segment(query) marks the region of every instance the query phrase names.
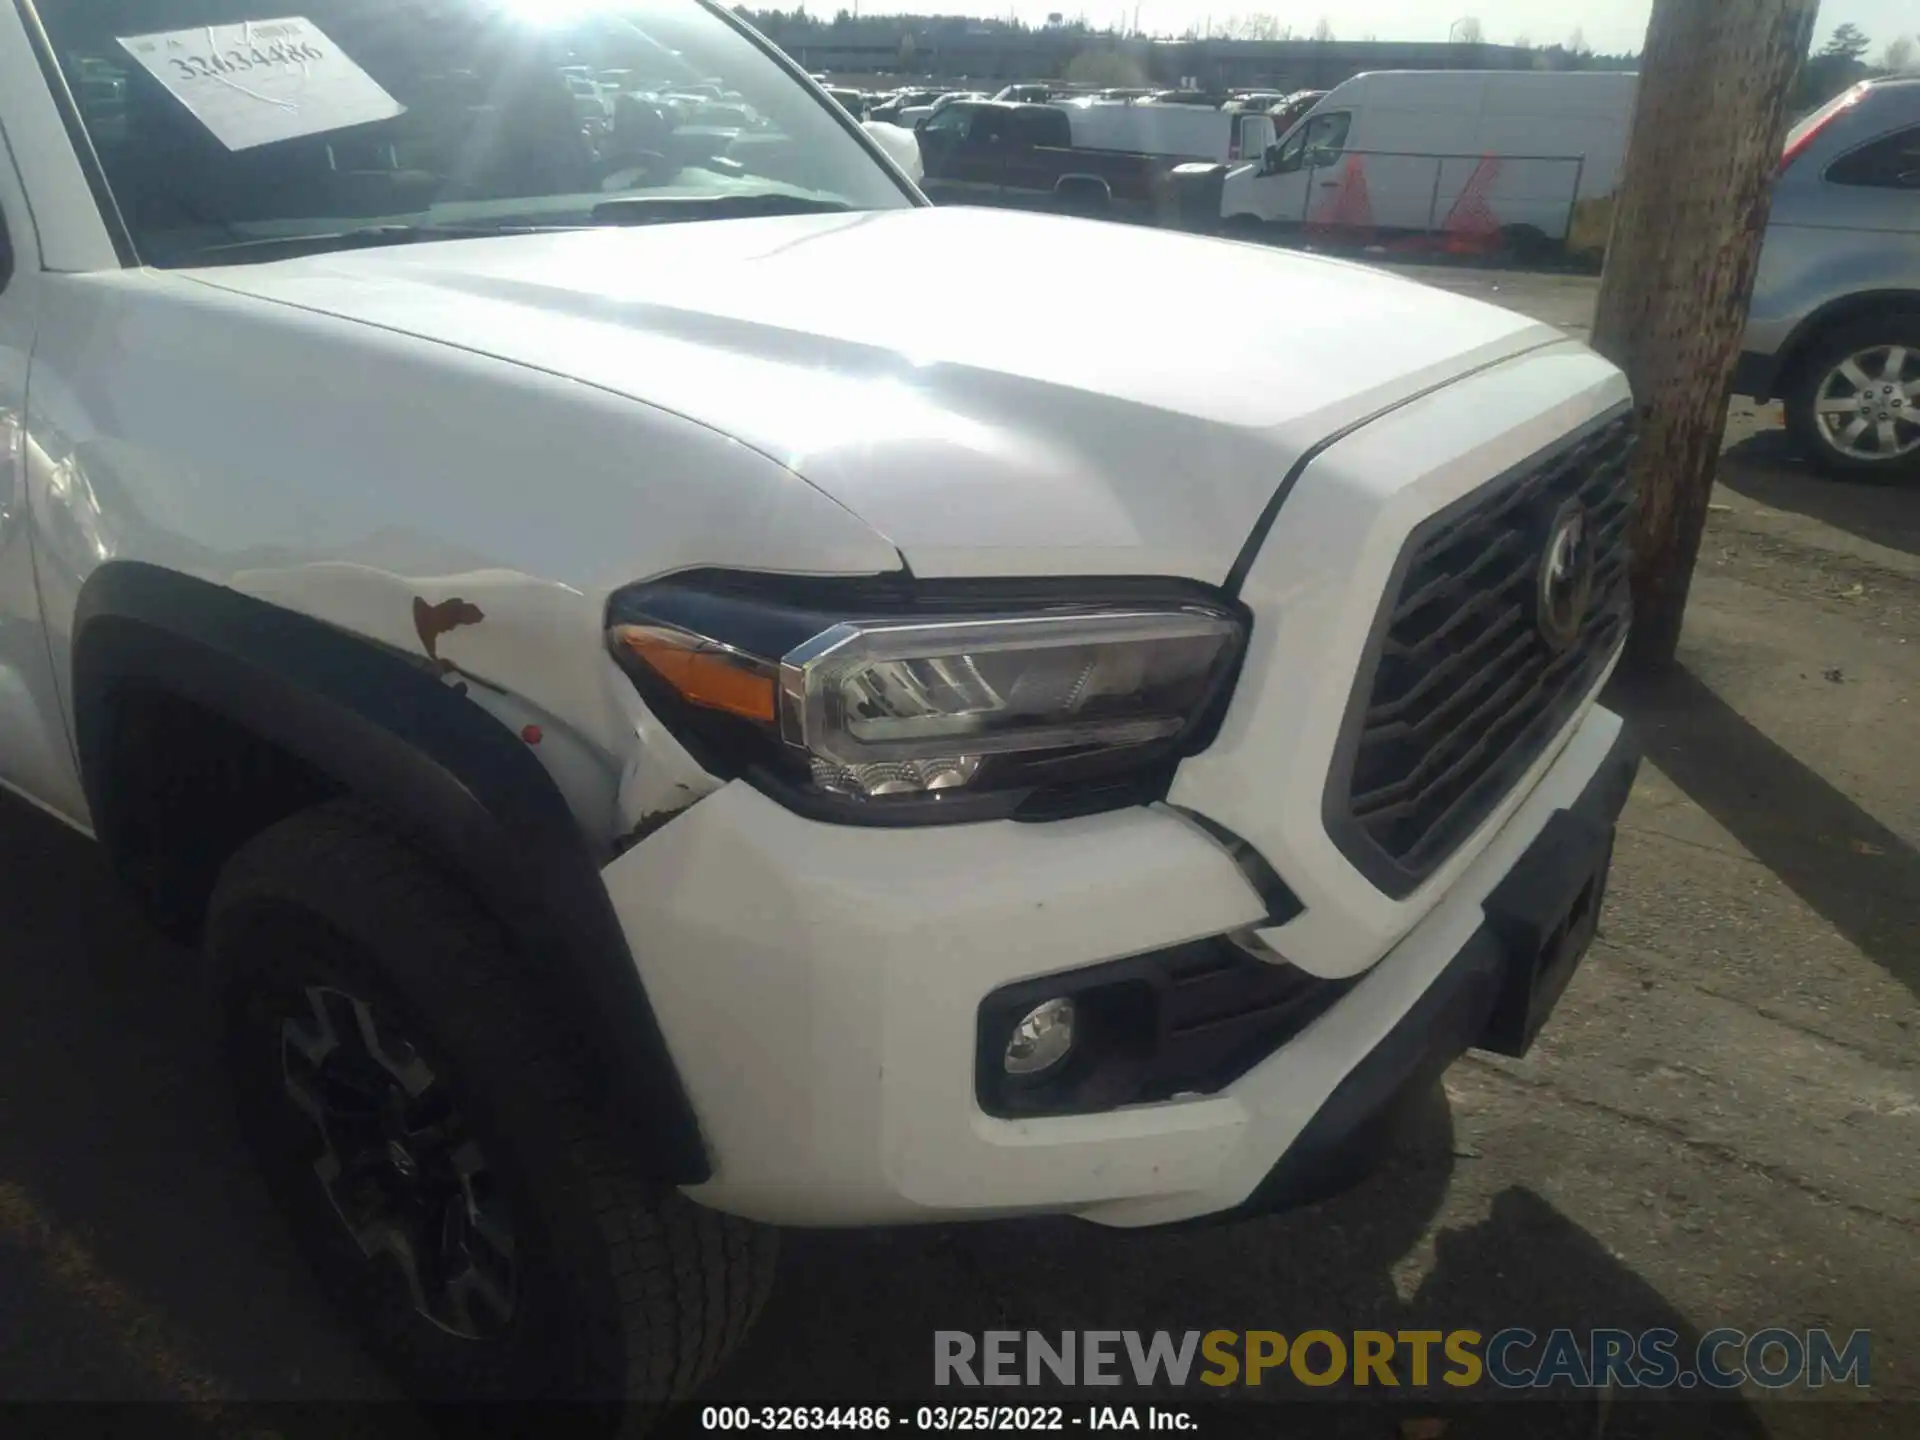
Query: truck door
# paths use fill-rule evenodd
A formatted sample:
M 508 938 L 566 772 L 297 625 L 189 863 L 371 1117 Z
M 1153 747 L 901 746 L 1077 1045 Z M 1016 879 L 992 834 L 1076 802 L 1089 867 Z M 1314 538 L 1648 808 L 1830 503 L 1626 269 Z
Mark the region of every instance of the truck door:
M 1010 172 L 1014 146 L 1008 123 L 1011 110 L 997 105 L 969 106 L 963 138 L 955 154 L 955 178 L 971 187 L 986 185 L 1006 189 L 1012 178 Z
M 1005 122 L 1006 145 L 1005 182 L 1009 187 L 1027 191 L 1050 190 L 1059 171 L 1057 152 L 1071 147 L 1071 134 L 1065 115 L 1046 106 L 1028 106 L 1008 111 Z
M 1311 116 L 1302 129 L 1301 163 L 1304 170 L 1308 221 L 1320 221 L 1332 212 L 1341 186 L 1345 183 L 1345 154 L 1353 118 L 1350 111 L 1328 111 Z
M 25 192 L 5 144 L 0 144 L 0 736 L 0 780 L 69 817 L 86 815 L 50 659 L 34 565 L 29 479 L 46 485 L 57 469 L 35 441 L 28 415 L 29 364 L 36 324 L 36 290 L 42 283 L 39 242 L 25 202 Z M 0 113 L 0 140 L 6 139 L 5 115 Z M 10 39 L 0 25 L 0 43 Z
M 1232 210 L 1226 218 L 1249 213 L 1266 222 L 1284 225 L 1300 225 L 1315 217 L 1323 204 L 1330 204 L 1341 181 L 1340 165 L 1352 123 L 1352 111 L 1340 110 L 1313 114 L 1294 128 L 1266 157 L 1244 188 L 1233 186 L 1223 208 Z
M 967 142 L 967 129 L 972 107 L 962 104 L 954 104 L 920 122 L 913 132 L 920 149 L 924 178 L 930 195 L 937 200 L 948 198 L 939 187 L 959 186 L 963 165 L 962 154 Z

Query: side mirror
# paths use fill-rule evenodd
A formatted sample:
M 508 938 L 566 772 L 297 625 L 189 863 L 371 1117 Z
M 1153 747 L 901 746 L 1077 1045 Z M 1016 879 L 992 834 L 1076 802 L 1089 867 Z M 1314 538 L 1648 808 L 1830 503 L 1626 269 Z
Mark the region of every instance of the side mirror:
M 916 133 L 923 131 L 927 128 L 929 116 L 922 116 L 914 121 L 913 128 Z
M 1283 164 L 1280 143 L 1276 142 L 1267 146 L 1263 153 L 1261 172 L 1264 176 L 1282 173 Z

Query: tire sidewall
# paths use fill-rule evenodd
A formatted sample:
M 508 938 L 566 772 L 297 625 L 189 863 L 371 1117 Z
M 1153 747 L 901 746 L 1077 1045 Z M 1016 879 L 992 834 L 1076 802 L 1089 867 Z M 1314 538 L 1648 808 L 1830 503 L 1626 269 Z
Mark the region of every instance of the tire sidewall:
M 414 1396 L 432 1403 L 565 1401 L 617 1405 L 624 1389 L 619 1358 L 617 1306 L 589 1187 L 552 1133 L 552 1115 L 500 1071 L 495 1057 L 512 1050 L 489 1045 L 483 1007 L 437 994 L 440 979 L 418 953 L 355 932 L 352 914 L 322 913 L 309 897 L 254 884 L 222 905 L 209 927 L 208 945 L 224 1050 L 243 1136 L 320 1282 L 360 1325 L 372 1349 Z M 391 1262 L 365 1258 L 334 1210 L 300 1145 L 315 1132 L 286 1097 L 280 1078 L 278 1020 L 287 1002 L 315 984 L 333 986 L 363 999 L 414 1043 L 455 1100 L 503 1189 L 514 1229 L 517 1292 L 514 1316 L 501 1336 L 477 1340 L 450 1335 L 416 1312 Z
M 1920 448 L 1895 459 L 1870 460 L 1844 455 L 1826 441 L 1814 412 L 1820 386 L 1838 363 L 1856 352 L 1890 344 L 1905 345 L 1920 351 L 1920 313 L 1899 312 L 1892 316 L 1842 326 L 1816 342 L 1798 364 L 1783 398 L 1788 429 L 1805 459 L 1825 473 L 1867 480 L 1904 480 L 1920 475 Z

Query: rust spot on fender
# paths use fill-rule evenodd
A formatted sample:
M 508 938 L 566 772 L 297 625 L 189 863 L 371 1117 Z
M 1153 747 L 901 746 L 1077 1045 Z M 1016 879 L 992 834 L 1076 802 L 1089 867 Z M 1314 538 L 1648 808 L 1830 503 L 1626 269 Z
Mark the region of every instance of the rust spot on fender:
M 437 643 L 441 637 L 457 628 L 481 623 L 486 617 L 477 605 L 457 597 L 431 605 L 420 596 L 413 599 L 413 615 L 416 631 L 428 657 L 442 673 L 453 673 L 457 667 L 438 656 Z
M 668 805 L 643 817 L 637 826 L 615 840 L 615 854 L 623 854 L 697 804 L 701 796 L 692 794 L 687 786 L 676 784 L 675 790 L 688 798 Z

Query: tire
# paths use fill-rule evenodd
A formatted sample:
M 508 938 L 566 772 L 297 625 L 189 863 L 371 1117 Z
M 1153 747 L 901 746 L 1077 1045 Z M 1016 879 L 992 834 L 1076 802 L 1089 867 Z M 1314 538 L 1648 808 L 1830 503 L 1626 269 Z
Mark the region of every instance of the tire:
M 1789 433 L 1803 456 L 1828 474 L 1861 478 L 1908 479 L 1920 474 L 1920 312 L 1898 312 L 1845 325 L 1817 339 L 1797 364 L 1782 396 Z M 1831 430 L 1818 406 L 1850 397 L 1861 401 L 1857 417 L 1868 425 L 1850 449 L 1844 445 L 1845 430 L 1836 419 Z M 1888 417 L 1897 443 L 1892 449 L 1870 453 L 1882 443 L 1882 416 Z M 1863 391 L 1841 369 L 1849 363 L 1873 383 Z M 1897 351 L 1905 351 L 1905 362 L 1898 375 L 1890 377 L 1886 372 Z
M 1564 252 L 1564 244 L 1550 239 L 1539 227 L 1521 224 L 1506 227 L 1501 233 L 1502 244 L 1507 256 L 1517 263 L 1526 266 L 1539 266 L 1557 258 Z
M 763 1302 L 773 1275 L 775 1232 L 701 1208 L 643 1173 L 595 1106 L 586 1052 L 548 985 L 516 956 L 496 922 L 459 884 L 362 808 L 336 802 L 293 816 L 254 838 L 227 863 L 212 901 L 206 943 L 241 1130 L 300 1247 L 374 1354 L 416 1398 L 432 1403 L 579 1403 L 599 1428 L 689 1395 L 740 1340 Z

